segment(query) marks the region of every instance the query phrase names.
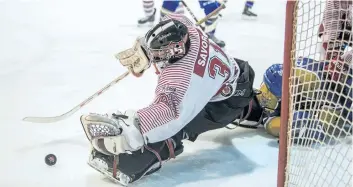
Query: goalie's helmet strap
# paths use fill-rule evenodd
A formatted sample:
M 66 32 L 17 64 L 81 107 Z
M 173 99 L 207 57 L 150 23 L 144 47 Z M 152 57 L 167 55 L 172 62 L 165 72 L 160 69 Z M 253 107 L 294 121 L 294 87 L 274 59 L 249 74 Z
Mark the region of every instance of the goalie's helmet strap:
M 188 33 L 188 28 L 181 22 L 177 20 L 173 19 L 169 19 L 160 22 L 150 30 L 149 30 L 145 36 L 145 42 L 147 50 L 148 55 L 151 61 L 157 63 L 155 62 L 168 61 L 170 64 L 180 59 L 186 55 L 190 45 Z

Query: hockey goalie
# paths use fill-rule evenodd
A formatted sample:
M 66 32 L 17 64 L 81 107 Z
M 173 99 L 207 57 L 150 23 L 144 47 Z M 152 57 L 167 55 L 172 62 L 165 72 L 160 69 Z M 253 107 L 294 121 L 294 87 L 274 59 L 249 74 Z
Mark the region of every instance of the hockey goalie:
M 80 118 L 83 128 L 92 147 L 90 153 L 88 164 L 95 169 L 116 182 L 125 185 L 132 183 L 144 176 L 152 174 L 161 168 L 163 162 L 176 157 L 183 152 L 183 145 L 182 140 L 195 141 L 199 135 L 207 131 L 224 127 L 239 117 L 244 109 L 254 97 L 253 84 L 255 73 L 247 62 L 232 57 L 224 51 L 186 17 L 181 15 L 169 15 L 147 32 L 145 36 L 136 40 L 134 47 L 118 54 L 116 58 L 134 75 L 138 77 L 143 76 L 144 71 L 152 65 L 159 70 L 158 81 L 153 102 L 147 107 L 136 110 L 128 110 L 124 112 L 117 111 L 109 114 L 92 114 L 84 115 Z

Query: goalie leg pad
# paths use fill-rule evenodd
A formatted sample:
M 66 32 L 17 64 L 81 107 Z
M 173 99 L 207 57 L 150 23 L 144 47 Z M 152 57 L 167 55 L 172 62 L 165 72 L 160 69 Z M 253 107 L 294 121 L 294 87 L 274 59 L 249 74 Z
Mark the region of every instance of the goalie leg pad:
M 276 137 L 279 137 L 280 127 L 280 117 L 278 116 L 274 117 L 271 117 L 266 120 L 264 124 L 265 130 L 270 134 Z
M 108 117 L 108 115 L 92 114 L 88 114 L 90 115 L 85 115 L 81 116 L 80 120 L 83 128 L 89 141 L 90 141 L 95 138 L 102 137 L 106 137 L 120 135 L 122 130 L 116 122 Z
M 94 148 L 100 152 L 108 155 L 112 154 L 104 145 L 104 139 L 107 138 L 115 137 L 121 134 L 122 130 L 122 128 L 120 128 L 116 122 L 106 116 L 97 114 L 92 114 L 88 115 L 85 115 L 81 116 L 80 120 L 86 136 Z

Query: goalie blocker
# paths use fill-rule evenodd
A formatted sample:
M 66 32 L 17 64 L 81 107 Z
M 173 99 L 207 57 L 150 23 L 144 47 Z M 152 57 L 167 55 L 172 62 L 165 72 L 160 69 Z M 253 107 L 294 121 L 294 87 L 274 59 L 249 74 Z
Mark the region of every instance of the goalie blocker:
M 253 85 L 255 73 L 248 63 L 242 60 L 232 58 L 213 42 L 198 28 L 184 16 L 176 16 L 172 18 L 167 17 L 148 32 L 143 39 L 137 40 L 133 48 L 117 55 L 123 65 L 128 68 L 130 72 L 136 76 L 141 76 L 146 69 L 153 63 L 160 73 L 156 90 L 156 96 L 151 105 L 136 111 L 132 110 L 103 115 L 95 114 L 82 115 L 81 120 L 83 128 L 92 147 L 89 158 L 88 164 L 98 171 L 114 181 L 124 185 L 134 182 L 144 176 L 149 175 L 161 168 L 163 162 L 176 157 L 183 152 L 183 140 L 195 141 L 200 134 L 212 130 L 222 128 L 241 116 L 245 107 L 249 106 L 250 101 L 254 98 Z

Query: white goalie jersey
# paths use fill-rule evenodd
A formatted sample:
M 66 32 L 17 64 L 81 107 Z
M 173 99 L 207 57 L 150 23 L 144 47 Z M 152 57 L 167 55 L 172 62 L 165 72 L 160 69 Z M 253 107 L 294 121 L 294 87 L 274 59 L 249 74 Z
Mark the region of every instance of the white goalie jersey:
M 218 46 L 214 43 L 186 17 L 181 15 L 168 15 L 174 19 L 177 19 L 186 25 L 188 29 L 190 42 L 191 44 L 188 53 L 180 60 L 162 69 L 160 72 L 153 102 L 148 106 L 137 111 L 140 122 L 141 131 L 146 143 L 155 143 L 169 138 L 174 135 L 193 119 L 205 106 L 208 102 L 221 101 L 233 95 L 236 86 L 236 82 L 240 72 L 239 68 L 236 62 L 229 56 Z

